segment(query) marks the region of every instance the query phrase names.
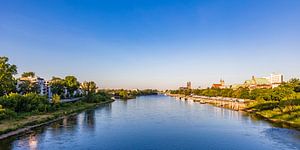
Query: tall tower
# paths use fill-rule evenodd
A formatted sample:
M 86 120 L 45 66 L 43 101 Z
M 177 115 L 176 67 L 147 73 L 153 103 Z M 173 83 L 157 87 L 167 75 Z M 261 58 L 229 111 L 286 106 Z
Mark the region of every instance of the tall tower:
M 192 89 L 192 85 L 190 81 L 188 82 L 187 83 L 187 89 Z
M 225 85 L 225 81 L 221 79 L 220 82 L 220 83 L 223 87 Z

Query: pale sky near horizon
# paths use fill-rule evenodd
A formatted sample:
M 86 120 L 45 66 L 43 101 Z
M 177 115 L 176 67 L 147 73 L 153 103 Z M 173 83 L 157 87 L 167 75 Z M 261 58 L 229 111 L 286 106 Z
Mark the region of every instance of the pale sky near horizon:
M 173 89 L 185 85 L 187 81 L 191 81 L 194 87 L 207 87 L 223 78 L 227 84 L 242 83 L 253 75 L 260 77 L 267 76 L 273 72 L 283 74 L 286 80 L 292 77 L 300 78 L 300 0 L 238 0 L 156 0 L 54 0 L 0 0 L 0 56 L 6 56 L 10 58 L 10 63 L 18 65 L 18 72 L 33 71 L 39 76 L 49 79 L 53 76 L 63 77 L 67 75 L 76 75 L 80 81 L 95 80 L 101 88 L 146 88 Z

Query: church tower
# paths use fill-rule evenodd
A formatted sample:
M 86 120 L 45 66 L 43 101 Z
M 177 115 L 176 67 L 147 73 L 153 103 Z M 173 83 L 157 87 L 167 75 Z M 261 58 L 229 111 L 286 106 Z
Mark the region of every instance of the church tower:
M 192 89 L 192 87 L 191 82 L 187 82 L 187 89 Z
M 225 85 L 225 81 L 221 79 L 220 82 L 220 83 L 223 87 Z

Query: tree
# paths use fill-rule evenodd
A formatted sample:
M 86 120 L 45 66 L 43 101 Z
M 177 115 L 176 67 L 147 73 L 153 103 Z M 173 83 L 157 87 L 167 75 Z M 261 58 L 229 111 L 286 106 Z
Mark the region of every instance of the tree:
M 31 93 L 38 93 L 40 92 L 40 88 L 39 84 L 35 81 L 30 79 L 31 78 L 27 78 L 29 77 L 33 78 L 36 77 L 35 73 L 33 72 L 24 72 L 21 76 L 20 80 L 19 78 L 18 87 L 18 92 L 22 94 Z
M 39 93 L 40 85 L 39 87 L 38 83 L 34 82 L 31 82 L 27 80 L 23 80 L 25 81 L 20 81 L 20 83 L 18 85 L 18 93 L 22 94 L 31 93 Z
M 60 102 L 60 96 L 56 94 L 55 93 L 52 97 L 52 103 L 55 104 L 59 104 Z
M 80 83 L 78 82 L 76 77 L 72 76 L 66 76 L 64 80 L 65 84 L 65 85 L 67 89 L 70 93 L 72 96 L 74 93 L 74 91 L 78 89 L 80 85 Z
M 300 92 L 300 79 L 295 78 L 291 78 L 293 79 L 290 79 L 288 83 L 292 85 L 294 89 L 295 92 Z
M 6 95 L 7 94 L 15 90 L 16 81 L 14 77 L 17 73 L 17 69 L 16 65 L 12 65 L 8 63 L 9 59 L 6 57 L 0 57 L 0 96 Z
M 239 88 L 233 92 L 233 96 L 236 98 L 246 99 L 250 98 L 249 93 L 249 89 L 247 88 Z
M 33 72 L 22 72 L 24 73 L 20 76 L 23 77 L 35 77 L 35 73 Z
M 61 96 L 64 94 L 65 90 L 65 85 L 64 80 L 58 77 L 52 77 L 51 82 L 50 80 L 51 91 L 53 94 L 57 94 Z
M 97 88 L 97 86 L 95 82 L 94 81 L 90 81 L 88 82 L 86 81 L 82 83 L 82 88 L 85 92 L 85 94 L 89 95 L 95 93 Z
M 271 93 L 272 100 L 276 100 L 277 101 L 283 100 L 283 98 L 285 98 L 289 96 L 294 94 L 295 93 L 292 87 L 283 87 L 279 86 L 281 87 L 277 87 L 272 90 L 272 95 Z
M 124 90 L 122 90 L 119 92 L 119 96 L 123 99 L 128 99 L 129 98 L 128 91 Z

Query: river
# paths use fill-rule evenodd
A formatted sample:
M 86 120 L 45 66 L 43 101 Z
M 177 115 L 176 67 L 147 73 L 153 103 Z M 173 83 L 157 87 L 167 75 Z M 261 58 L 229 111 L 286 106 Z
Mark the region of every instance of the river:
M 0 150 L 9 149 L 19 150 L 28 149 L 63 150 L 63 149 L 78 150 L 97 149 L 112 150 L 155 150 L 153 149 L 172 150 L 210 150 L 226 149 L 231 150 L 289 150 L 300 149 L 300 132 L 295 130 L 275 127 L 265 121 L 251 117 L 244 113 L 216 107 L 210 105 L 195 103 L 191 101 L 177 100 L 173 98 L 161 95 L 156 96 L 143 96 L 136 99 L 126 101 L 118 100 L 110 104 L 107 104 L 94 110 L 90 110 L 80 113 L 76 116 L 68 117 L 62 120 L 34 130 L 22 135 L 13 137 L 0 141 Z

